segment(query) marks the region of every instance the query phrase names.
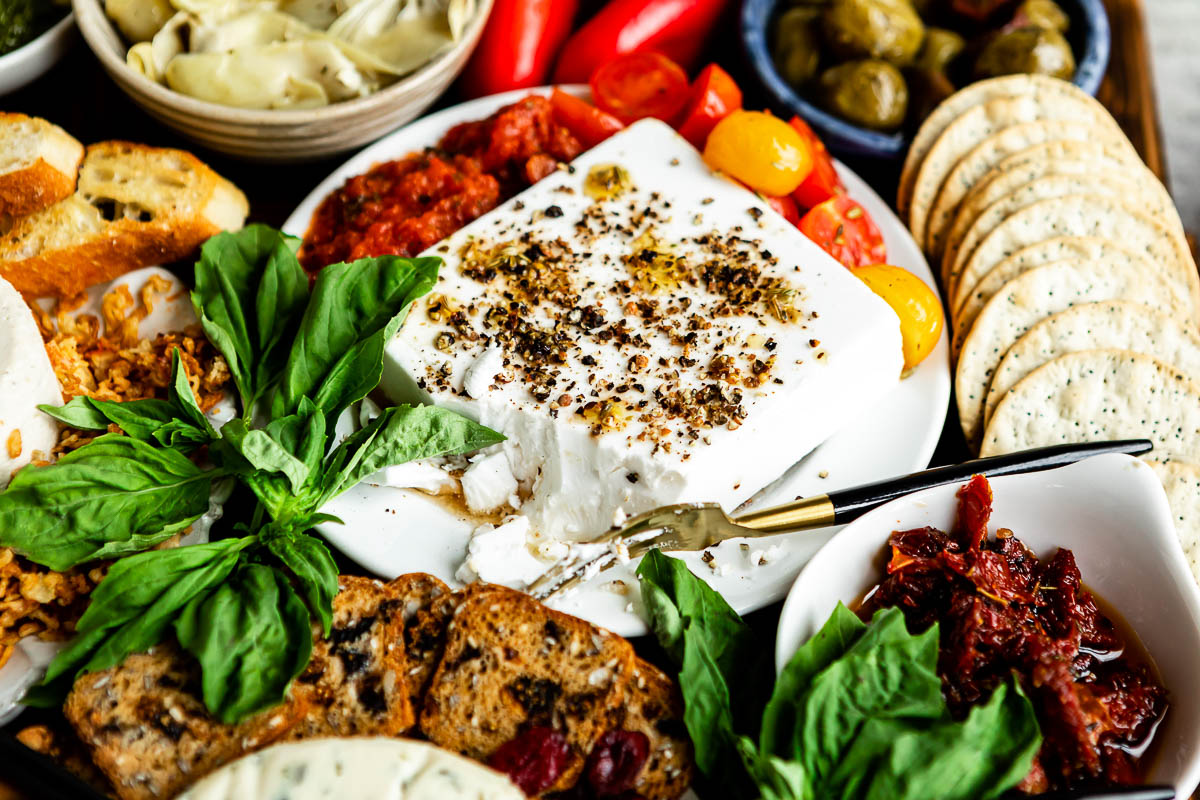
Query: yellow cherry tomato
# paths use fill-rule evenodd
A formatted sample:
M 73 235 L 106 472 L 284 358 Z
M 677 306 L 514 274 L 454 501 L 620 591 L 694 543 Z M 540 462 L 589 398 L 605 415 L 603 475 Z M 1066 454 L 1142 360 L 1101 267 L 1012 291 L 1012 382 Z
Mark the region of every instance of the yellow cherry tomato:
M 902 338 L 905 369 L 912 368 L 922 361 L 935 347 L 941 335 L 944 325 L 944 316 L 942 306 L 936 294 L 919 278 L 901 267 L 881 264 L 861 267 L 851 270 L 891 307 L 899 317 Z
M 739 110 L 731 113 L 718 122 L 709 135 L 704 148 L 704 158 L 710 166 L 742 182 L 752 189 L 767 195 L 781 196 L 791 194 L 812 171 L 813 156 L 809 146 L 795 129 L 780 119 L 764 112 Z

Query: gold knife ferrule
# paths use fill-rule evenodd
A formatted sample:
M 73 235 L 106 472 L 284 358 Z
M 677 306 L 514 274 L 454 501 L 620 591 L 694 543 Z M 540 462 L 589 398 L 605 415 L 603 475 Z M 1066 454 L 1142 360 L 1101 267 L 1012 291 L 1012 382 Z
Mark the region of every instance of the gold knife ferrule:
M 797 500 L 788 504 L 746 514 L 733 519 L 736 524 L 756 530 L 764 534 L 788 532 L 835 525 L 835 506 L 827 495 L 822 494 Z

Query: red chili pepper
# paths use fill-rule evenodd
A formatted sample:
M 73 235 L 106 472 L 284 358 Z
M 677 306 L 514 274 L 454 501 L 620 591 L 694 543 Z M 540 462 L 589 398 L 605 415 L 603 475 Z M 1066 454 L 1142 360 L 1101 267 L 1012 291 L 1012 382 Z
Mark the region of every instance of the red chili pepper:
M 461 77 L 462 92 L 468 97 L 478 97 L 506 91 L 546 84 L 554 61 L 571 31 L 579 0 L 495 0 L 480 41 Z
M 637 51 L 655 51 L 663 53 L 689 70 L 694 66 L 721 13 L 727 4 L 727 0 L 612 0 L 605 7 L 570 37 L 564 46 L 554 73 L 555 83 L 572 83 L 585 82 L 599 66 L 620 54 Z
M 710 64 L 700 74 L 693 84 L 690 100 L 678 129 L 679 133 L 701 151 L 709 133 L 718 122 L 733 111 L 742 108 L 742 92 L 730 75 L 717 64 Z
M 620 120 L 577 97 L 555 88 L 550 97 L 555 120 L 566 128 L 587 147 L 593 147 L 625 127 Z

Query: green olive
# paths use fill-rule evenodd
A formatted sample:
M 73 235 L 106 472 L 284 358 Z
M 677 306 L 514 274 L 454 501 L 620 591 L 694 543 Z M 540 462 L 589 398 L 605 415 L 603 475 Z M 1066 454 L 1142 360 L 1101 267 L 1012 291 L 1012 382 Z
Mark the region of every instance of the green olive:
M 1075 72 L 1075 61 L 1069 44 L 1059 31 L 1032 26 L 1026 26 L 998 34 L 987 43 L 976 61 L 975 72 L 981 78 L 1018 73 L 1042 74 L 1069 80 Z
M 907 110 L 908 90 L 904 78 L 894 65 L 877 59 L 848 62 L 828 69 L 820 77 L 819 82 L 824 103 L 833 112 L 849 121 L 878 130 L 893 130 L 902 124 Z
M 1014 18 L 1023 21 L 1027 24 L 1057 31 L 1063 33 L 1069 29 L 1069 16 L 1052 0 L 1024 0 L 1018 8 Z
M 845 60 L 868 58 L 885 60 L 899 66 L 910 64 L 922 44 L 925 32 L 924 24 L 909 0 L 833 0 L 822 15 L 822 29 L 830 49 L 838 58 Z
M 931 27 L 926 30 L 926 36 L 913 64 L 915 68 L 931 71 L 945 71 L 948 65 L 952 61 L 963 51 L 965 44 L 963 37 L 956 32 L 944 29 Z
M 782 77 L 793 86 L 798 86 L 810 80 L 817 72 L 820 56 L 819 40 L 817 26 L 820 11 L 810 6 L 797 6 L 783 13 L 778 20 L 775 38 L 774 61 Z

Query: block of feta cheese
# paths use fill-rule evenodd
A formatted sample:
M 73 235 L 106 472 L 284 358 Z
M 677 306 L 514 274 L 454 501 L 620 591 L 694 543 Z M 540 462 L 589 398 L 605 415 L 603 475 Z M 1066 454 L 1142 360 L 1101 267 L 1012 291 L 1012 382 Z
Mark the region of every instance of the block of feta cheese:
M 380 737 L 356 737 L 336 739 L 319 739 L 275 745 L 232 762 L 207 776 L 179 796 L 179 800 L 324 800 L 335 797 L 347 800 L 523 800 L 524 794 L 505 776 L 469 759 L 424 742 Z
M 881 299 L 751 192 L 709 169 L 695 149 L 662 122 L 647 120 L 632 125 L 425 253 L 445 259 L 434 292 L 414 305 L 399 335 L 387 346 L 382 388 L 396 402 L 436 403 L 502 432 L 508 439 L 455 472 L 470 510 L 482 514 L 519 510 L 535 531 L 567 541 L 586 541 L 628 516 L 671 502 L 715 501 L 731 511 L 844 425 L 852 424 L 898 381 L 903 367 L 898 317 Z
M 14 471 L 29 463 L 37 450 L 47 455 L 57 442 L 59 427 L 51 417 L 36 409 L 38 404 L 62 405 L 62 396 L 58 381 L 45 349 L 42 337 L 30 307 L 10 283 L 0 277 L 0 491 L 7 485 Z

